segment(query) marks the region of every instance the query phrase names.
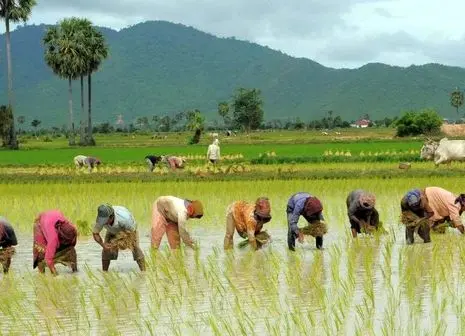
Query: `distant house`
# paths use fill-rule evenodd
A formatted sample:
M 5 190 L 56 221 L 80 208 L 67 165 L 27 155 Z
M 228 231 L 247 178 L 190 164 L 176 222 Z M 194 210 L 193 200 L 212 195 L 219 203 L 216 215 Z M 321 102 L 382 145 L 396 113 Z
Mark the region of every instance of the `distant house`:
M 371 122 L 370 120 L 364 119 L 359 119 L 361 120 L 357 120 L 355 123 L 351 124 L 351 127 L 358 128 L 364 128 L 368 127 Z

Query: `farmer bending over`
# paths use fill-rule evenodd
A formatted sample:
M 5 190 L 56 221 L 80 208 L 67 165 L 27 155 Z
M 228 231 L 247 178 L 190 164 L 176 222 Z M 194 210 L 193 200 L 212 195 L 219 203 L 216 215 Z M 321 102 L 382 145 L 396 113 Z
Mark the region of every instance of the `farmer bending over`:
M 17 246 L 17 239 L 13 228 L 6 218 L 0 216 L 0 263 L 2 264 L 4 273 L 8 273 L 11 263 L 12 255 L 16 252 L 13 246 Z
M 465 194 L 461 194 L 457 197 L 451 192 L 439 187 L 427 187 L 425 190 L 425 194 L 433 214 L 429 219 L 430 227 L 434 230 L 439 229 L 439 225 L 443 224 L 447 221 L 453 222 L 451 224 L 463 234 L 465 233 L 464 226 L 461 220 L 461 215 L 465 209 Z
M 184 168 L 185 161 L 183 158 L 176 156 L 162 156 L 162 157 L 161 161 L 166 163 L 170 169 L 171 168 L 173 170 Z
M 93 231 L 94 240 L 103 248 L 102 253 L 102 269 L 106 272 L 109 268 L 111 260 L 117 260 L 118 256 L 118 251 L 128 249 L 132 251 L 134 261 L 136 261 L 141 271 L 145 271 L 145 258 L 143 253 L 139 246 L 139 240 L 136 222 L 133 216 L 129 210 L 122 206 L 113 206 L 109 204 L 103 204 L 98 207 L 98 213 Z M 105 240 L 103 242 L 100 234 L 104 227 L 106 230 Z
M 50 210 L 39 214 L 35 221 L 34 230 L 33 259 L 33 268 L 38 267 L 39 272 L 44 273 L 46 264 L 55 276 L 57 273 L 55 266 L 56 263 L 60 263 L 71 268 L 73 272 L 77 272 L 77 257 L 75 248 L 77 240 L 77 228 L 58 210 Z
M 414 244 L 414 234 L 415 230 L 418 230 L 418 235 L 423 239 L 424 243 L 428 243 L 431 241 L 430 236 L 430 226 L 429 219 L 433 216 L 434 212 L 429 205 L 428 200 L 425 193 L 425 189 L 412 189 L 405 194 L 401 201 L 401 222 L 405 225 L 406 229 L 405 233 L 407 244 Z
M 365 233 L 370 233 L 374 230 L 377 230 L 380 224 L 378 212 L 375 207 L 376 201 L 375 195 L 366 191 L 361 189 L 357 189 L 349 193 L 346 202 L 349 220 L 351 225 L 352 236 L 356 238 L 358 233 L 364 232 Z
M 300 244 L 304 242 L 304 235 L 313 235 L 316 239 L 316 247 L 320 250 L 323 246 L 323 236 L 327 231 L 327 229 L 322 212 L 323 211 L 323 207 L 319 199 L 305 192 L 299 192 L 291 196 L 287 204 L 287 209 L 286 209 L 288 224 L 288 248 L 293 251 L 295 250 L 295 241 L 297 237 Z M 299 229 L 298 222 L 301 215 L 307 220 L 308 224 L 306 228 Z
M 235 229 L 242 238 L 248 238 L 249 243 L 256 251 L 263 242 L 256 242 L 256 236 L 260 234 L 264 224 L 271 220 L 271 209 L 269 200 L 265 197 L 259 197 L 255 203 L 248 203 L 244 201 L 237 201 L 228 206 L 226 220 L 226 234 L 224 240 L 224 249 L 229 249 L 233 247 L 233 238 Z M 266 242 L 270 237 L 265 237 Z
M 195 249 L 195 244 L 186 229 L 186 223 L 188 219 L 193 218 L 201 219 L 203 215 L 203 206 L 201 202 L 197 200 L 193 201 L 172 196 L 161 196 L 153 202 L 152 213 L 151 244 L 153 248 L 158 249 L 165 232 L 167 236 L 169 245 L 171 249 L 177 249 L 180 244 L 180 238 L 188 246 Z
M 148 171 L 152 173 L 157 163 L 161 161 L 162 157 L 160 156 L 148 155 L 145 158 L 145 162 L 146 160 L 148 167 Z
M 92 171 L 94 167 L 98 166 L 102 163 L 101 162 L 98 158 L 92 157 L 87 157 L 85 161 L 85 162 L 88 167 L 89 172 L 91 172 Z

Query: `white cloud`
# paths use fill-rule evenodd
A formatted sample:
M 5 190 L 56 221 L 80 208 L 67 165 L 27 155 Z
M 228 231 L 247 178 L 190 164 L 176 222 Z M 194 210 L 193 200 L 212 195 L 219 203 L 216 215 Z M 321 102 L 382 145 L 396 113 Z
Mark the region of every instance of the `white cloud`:
M 98 25 L 118 29 L 147 20 L 166 20 L 193 26 L 201 30 L 221 36 L 231 36 L 256 42 L 298 57 L 306 57 L 328 66 L 339 67 L 357 67 L 369 62 L 380 62 L 396 65 L 422 64 L 428 62 L 465 66 L 465 59 L 461 57 L 465 51 L 465 25 L 461 22 L 465 8 L 465 1 L 451 0 L 439 2 L 411 0 L 253 0 L 218 1 L 214 0 L 84 0 L 78 1 L 48 0 L 39 2 L 29 22 L 53 24 L 63 17 L 76 16 L 86 16 Z

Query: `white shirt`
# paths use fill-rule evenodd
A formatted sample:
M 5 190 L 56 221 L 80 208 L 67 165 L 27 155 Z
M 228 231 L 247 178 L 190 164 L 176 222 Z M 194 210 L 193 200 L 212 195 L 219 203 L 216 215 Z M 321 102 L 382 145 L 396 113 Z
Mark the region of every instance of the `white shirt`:
M 208 159 L 211 160 L 219 160 L 220 158 L 220 148 L 218 145 L 214 144 L 210 144 L 208 148 L 207 155 Z
M 136 222 L 131 212 L 126 208 L 122 206 L 112 206 L 115 216 L 113 225 L 103 224 L 105 225 L 100 225 L 96 223 L 93 230 L 94 233 L 100 233 L 104 227 L 110 234 L 116 234 L 122 231 L 135 231 L 137 227 Z
M 169 221 L 178 225 L 180 235 L 183 240 L 190 240 L 190 236 L 186 228 L 186 224 L 189 217 L 188 216 L 186 205 L 187 202 L 184 199 L 173 196 L 161 196 L 155 200 L 154 207 Z

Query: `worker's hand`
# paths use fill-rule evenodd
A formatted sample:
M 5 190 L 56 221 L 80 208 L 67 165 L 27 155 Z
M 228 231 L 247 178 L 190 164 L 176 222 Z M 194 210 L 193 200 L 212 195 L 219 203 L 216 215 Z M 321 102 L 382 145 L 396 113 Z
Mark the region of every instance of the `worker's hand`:
M 111 244 L 107 243 L 104 243 L 103 245 L 103 249 L 107 250 L 111 250 L 112 248 Z
M 58 274 L 56 270 L 55 265 L 50 265 L 49 267 L 52 274 L 52 275 L 57 276 Z
M 299 230 L 298 237 L 298 242 L 302 244 L 304 243 L 304 238 L 305 238 L 303 233 L 300 231 Z

